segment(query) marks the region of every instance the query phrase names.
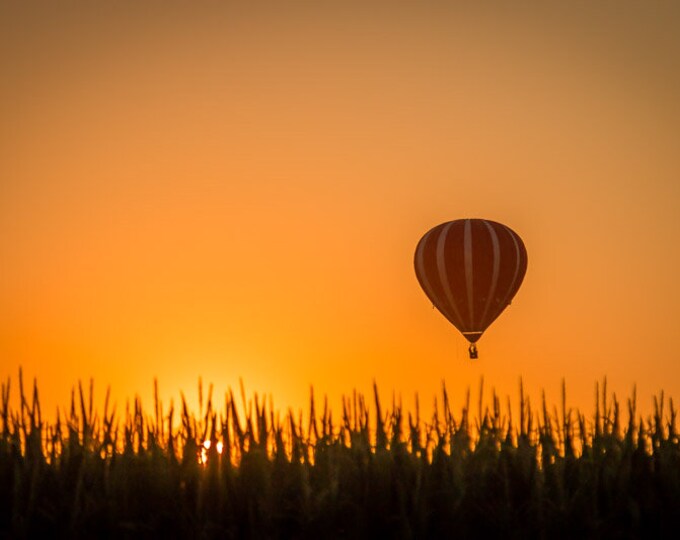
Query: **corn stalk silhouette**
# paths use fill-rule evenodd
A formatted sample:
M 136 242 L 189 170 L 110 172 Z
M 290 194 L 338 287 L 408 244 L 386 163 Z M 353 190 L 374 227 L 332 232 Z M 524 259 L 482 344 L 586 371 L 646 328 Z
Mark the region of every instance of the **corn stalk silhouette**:
M 568 407 L 564 382 L 560 407 L 549 408 L 544 395 L 538 410 L 532 406 L 520 380 L 518 412 L 513 416 L 509 397 L 504 408 L 494 390 L 486 405 L 481 380 L 477 410 L 472 414 L 469 388 L 461 411 L 454 412 L 444 384 L 429 418 L 422 419 L 417 395 L 414 410 L 406 411 L 394 394 L 389 408 L 381 402 L 376 384 L 371 401 L 357 392 L 343 398 L 337 421 L 325 397 L 320 407 L 311 388 L 307 422 L 290 410 L 282 415 L 269 400 L 255 394 L 249 399 L 241 382 L 240 402 L 229 389 L 221 406 L 215 406 L 212 384 L 205 397 L 199 378 L 199 412 L 191 412 L 183 395 L 177 412 L 173 402 L 166 411 L 158 397 L 158 384 L 154 382 L 154 407 L 147 415 L 138 397 L 126 405 L 122 418 L 107 392 L 101 416 L 94 408 L 94 384 L 72 390 L 70 406 L 49 422 L 42 416 L 37 382 L 28 395 L 19 372 L 19 409 L 10 406 L 11 380 L 2 383 L 0 410 L 0 536 L 141 537 L 157 536 L 216 537 L 387 537 L 412 538 L 502 534 L 507 537 L 644 536 L 670 534 L 680 503 L 680 451 L 674 403 L 662 394 L 654 398 L 654 413 L 645 420 L 637 414 L 635 389 L 627 402 L 627 421 L 623 421 L 617 397 L 607 393 L 606 379 L 595 390 L 595 413 L 590 417 Z

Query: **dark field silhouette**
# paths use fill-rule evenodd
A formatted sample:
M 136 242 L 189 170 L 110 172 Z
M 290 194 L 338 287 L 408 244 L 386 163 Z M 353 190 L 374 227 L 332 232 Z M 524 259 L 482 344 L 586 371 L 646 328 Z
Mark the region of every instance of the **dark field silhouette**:
M 230 391 L 219 407 L 211 400 L 212 388 L 196 415 L 183 402 L 179 411 L 164 410 L 157 399 L 153 411 L 143 411 L 139 399 L 121 415 L 106 403 L 103 412 L 93 411 L 92 396 L 78 386 L 66 415 L 51 423 L 42 420 L 37 388 L 27 397 L 21 389 L 21 410 L 10 407 L 10 382 L 3 384 L 0 423 L 0 537 L 23 538 L 486 538 L 629 538 L 674 537 L 680 506 L 680 448 L 672 399 L 666 407 L 662 395 L 655 399 L 655 413 L 646 420 L 637 416 L 634 394 L 622 415 L 618 401 L 607 398 L 606 381 L 591 417 L 562 407 L 532 407 L 520 388 L 519 410 L 502 407 L 495 394 L 488 407 L 481 402 L 473 413 L 469 401 L 457 414 L 452 411 L 445 387 L 431 418 L 421 419 L 417 410 L 407 412 L 395 399 L 388 410 L 376 395 L 369 401 L 357 394 L 345 399 L 341 410 L 334 414 L 324 400 L 322 408 L 311 398 L 308 419 L 277 413 L 256 396 L 239 404 Z

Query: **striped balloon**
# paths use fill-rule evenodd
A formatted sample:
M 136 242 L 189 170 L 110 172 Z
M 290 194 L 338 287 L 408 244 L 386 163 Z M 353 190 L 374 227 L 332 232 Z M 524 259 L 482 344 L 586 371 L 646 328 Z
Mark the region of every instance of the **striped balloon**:
M 415 254 L 415 270 L 420 285 L 434 305 L 463 335 L 471 343 L 470 354 L 477 353 L 474 344 L 488 327 L 510 303 L 522 283 L 527 267 L 527 253 L 521 238 L 507 226 L 493 221 L 481 219 L 461 219 L 440 224 L 427 232 L 418 243 Z

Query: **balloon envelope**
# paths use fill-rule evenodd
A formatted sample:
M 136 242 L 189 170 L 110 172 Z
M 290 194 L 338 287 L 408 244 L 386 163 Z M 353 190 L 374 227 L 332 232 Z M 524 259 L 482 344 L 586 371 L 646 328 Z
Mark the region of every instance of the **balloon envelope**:
M 471 343 L 475 343 L 511 301 L 522 283 L 527 267 L 527 253 L 521 238 L 507 226 L 493 221 L 481 219 L 461 219 L 440 224 L 430 230 L 420 239 L 415 252 L 415 269 L 417 278 L 424 291 L 434 305 L 463 335 Z

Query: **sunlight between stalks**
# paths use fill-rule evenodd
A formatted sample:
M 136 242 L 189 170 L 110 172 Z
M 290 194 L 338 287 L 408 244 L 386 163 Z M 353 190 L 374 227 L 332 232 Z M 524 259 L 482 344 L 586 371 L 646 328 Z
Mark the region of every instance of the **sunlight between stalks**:
M 212 445 L 212 441 L 208 439 L 209 440 L 205 440 L 201 448 L 198 458 L 199 463 L 205 465 L 208 460 L 208 453 Z M 223 454 L 224 444 L 222 441 L 216 441 L 216 450 L 219 455 Z

